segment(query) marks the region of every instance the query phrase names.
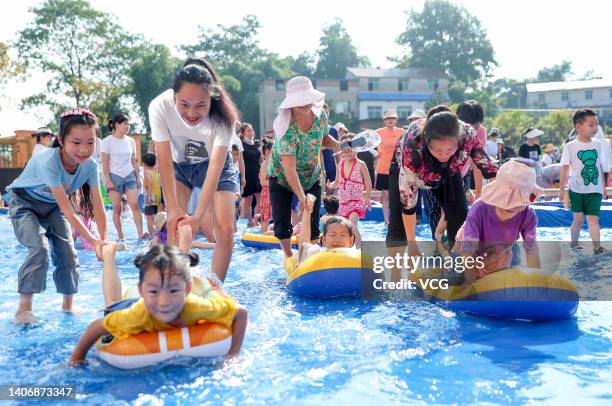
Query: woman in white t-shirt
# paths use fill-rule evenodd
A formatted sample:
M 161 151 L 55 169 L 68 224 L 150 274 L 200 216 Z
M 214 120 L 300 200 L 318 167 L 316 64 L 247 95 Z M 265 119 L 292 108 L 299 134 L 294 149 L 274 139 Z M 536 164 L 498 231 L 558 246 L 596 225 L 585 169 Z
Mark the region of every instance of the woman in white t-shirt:
M 143 233 L 143 227 L 142 218 L 138 201 L 138 190 L 141 186 L 141 182 L 136 157 L 136 145 L 134 139 L 127 136 L 129 129 L 129 117 L 121 112 L 109 121 L 108 128 L 112 133 L 101 142 L 101 153 L 104 176 L 106 183 L 107 192 L 111 199 L 113 208 L 113 220 L 119 239 L 124 239 L 121 221 L 122 206 L 120 197 L 125 194 L 129 205 L 132 211 L 139 238 L 144 238 L 148 235 Z
M 179 221 L 190 220 L 193 231 L 198 229 L 210 203 L 212 203 L 214 212 L 214 232 L 216 244 L 212 260 L 212 269 L 223 282 L 231 259 L 233 239 L 235 186 L 234 181 L 235 171 L 228 150 L 232 143 L 238 112 L 228 93 L 220 82 L 216 73 L 208 62 L 200 59 L 189 58 L 175 76 L 173 87 L 156 97 L 149 106 L 149 117 L 152 139 L 155 143 L 164 198 L 168 214 L 168 238 L 170 243 L 176 242 L 176 231 Z M 190 219 L 187 213 L 188 204 L 193 189 L 202 188 L 196 208 Z

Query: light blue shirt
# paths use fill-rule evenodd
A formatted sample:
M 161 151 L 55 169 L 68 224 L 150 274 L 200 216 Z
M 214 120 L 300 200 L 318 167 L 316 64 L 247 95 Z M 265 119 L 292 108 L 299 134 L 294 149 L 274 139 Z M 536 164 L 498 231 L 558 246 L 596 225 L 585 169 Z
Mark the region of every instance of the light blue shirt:
M 49 203 L 56 203 L 56 200 L 50 188 L 63 187 L 67 195 L 76 191 L 87 182 L 92 188 L 99 187 L 98 167 L 95 161 L 91 159 L 78 166 L 75 174 L 70 174 L 65 170 L 60 158 L 60 148 L 50 148 L 37 154 L 35 158 L 30 160 L 21 174 L 12 184 L 7 187 L 7 191 L 13 189 L 25 189 L 27 193 L 35 199 Z

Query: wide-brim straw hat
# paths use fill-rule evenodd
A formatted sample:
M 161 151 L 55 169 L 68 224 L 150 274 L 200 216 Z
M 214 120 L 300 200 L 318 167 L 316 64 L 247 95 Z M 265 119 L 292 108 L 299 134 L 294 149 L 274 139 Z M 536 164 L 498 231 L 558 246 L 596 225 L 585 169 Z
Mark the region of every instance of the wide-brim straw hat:
M 486 203 L 502 209 L 509 210 L 522 206 L 526 206 L 534 202 L 538 196 L 543 195 L 543 190 L 536 185 L 536 173 L 534 168 L 526 160 L 516 159 L 512 159 L 505 163 L 499 168 L 495 180 L 482 187 L 481 199 Z

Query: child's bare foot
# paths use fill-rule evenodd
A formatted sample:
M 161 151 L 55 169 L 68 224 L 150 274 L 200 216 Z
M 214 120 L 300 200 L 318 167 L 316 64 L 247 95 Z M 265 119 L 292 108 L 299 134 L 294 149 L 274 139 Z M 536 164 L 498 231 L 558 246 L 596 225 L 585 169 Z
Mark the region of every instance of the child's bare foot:
M 116 251 L 125 250 L 127 246 L 126 245 L 125 243 L 121 242 L 109 242 L 103 246 L 102 249 L 102 253 L 103 259 L 105 259 L 110 258 L 110 259 L 114 258 Z
M 306 199 L 308 203 L 309 208 L 312 209 L 316 200 L 316 197 L 313 195 L 309 193 L 306 195 Z
M 38 321 L 34 316 L 32 311 L 28 310 L 18 310 L 15 315 L 15 319 L 14 320 L 16 324 L 33 324 L 38 323 Z
M 178 241 L 178 245 L 181 250 L 188 253 L 190 247 L 193 240 L 192 229 L 191 225 L 189 223 L 179 224 L 177 231 Z

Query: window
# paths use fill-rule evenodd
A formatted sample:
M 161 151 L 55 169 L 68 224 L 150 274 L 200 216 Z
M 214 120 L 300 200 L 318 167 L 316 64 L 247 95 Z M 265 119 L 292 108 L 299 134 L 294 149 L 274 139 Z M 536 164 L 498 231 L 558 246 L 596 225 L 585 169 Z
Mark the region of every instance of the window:
M 348 80 L 340 80 L 340 91 L 348 91 Z
M 610 89 L 609 90 L 609 98 L 611 98 L 612 100 L 612 88 Z
M 432 79 L 428 80 L 428 90 L 432 92 L 434 92 L 438 90 L 439 84 L 437 79 Z
M 348 115 L 350 111 L 350 102 L 348 101 L 340 101 L 335 103 L 335 111 L 333 111 L 337 114 L 344 114 Z
M 542 104 L 545 103 L 545 95 L 544 93 L 540 93 L 539 95 L 538 93 L 538 103 Z
M 398 106 L 397 109 L 398 114 L 400 119 L 407 119 L 410 115 L 412 112 L 412 107 L 410 106 Z
M 367 106 L 367 111 L 368 119 L 382 118 L 382 106 Z
M 591 100 L 593 97 L 592 90 L 588 90 L 586 91 L 585 92 L 585 99 L 587 100 Z
M 561 95 L 561 100 L 563 101 L 567 101 L 569 100 L 569 96 L 568 92 L 562 92 Z
M 408 91 L 409 87 L 409 79 L 399 79 L 398 86 L 398 91 Z
M 379 89 L 380 82 L 379 79 L 373 78 L 369 78 L 368 81 L 368 91 L 378 91 Z
M 276 80 L 276 82 L 275 87 L 277 91 L 284 91 L 285 89 L 285 85 L 284 80 L 280 79 L 281 80 Z

